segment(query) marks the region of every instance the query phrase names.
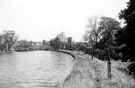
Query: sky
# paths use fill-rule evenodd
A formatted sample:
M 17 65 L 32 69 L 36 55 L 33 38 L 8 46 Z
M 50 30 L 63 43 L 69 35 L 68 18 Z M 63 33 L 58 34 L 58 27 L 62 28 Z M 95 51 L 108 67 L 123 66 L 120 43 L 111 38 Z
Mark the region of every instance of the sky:
M 61 32 L 65 32 L 66 36 L 71 38 L 72 36 L 73 40 L 78 41 L 82 40 L 82 36 L 84 33 L 86 29 L 86 25 L 88 21 L 88 20 L 91 16 L 100 15 L 115 18 L 117 18 L 120 11 L 126 7 L 126 2 L 130 0 L 0 0 L 0 32 L 3 30 L 15 30 L 15 32 L 19 35 L 19 39 L 24 39 L 36 41 L 49 40 L 55 37 L 55 36 Z

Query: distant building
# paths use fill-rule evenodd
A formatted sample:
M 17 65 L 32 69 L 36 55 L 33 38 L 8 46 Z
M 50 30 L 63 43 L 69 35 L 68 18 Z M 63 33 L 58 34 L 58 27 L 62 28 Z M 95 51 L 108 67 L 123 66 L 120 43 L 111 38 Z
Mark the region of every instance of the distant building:
M 68 37 L 67 39 L 67 43 L 70 44 L 72 43 L 72 37 Z

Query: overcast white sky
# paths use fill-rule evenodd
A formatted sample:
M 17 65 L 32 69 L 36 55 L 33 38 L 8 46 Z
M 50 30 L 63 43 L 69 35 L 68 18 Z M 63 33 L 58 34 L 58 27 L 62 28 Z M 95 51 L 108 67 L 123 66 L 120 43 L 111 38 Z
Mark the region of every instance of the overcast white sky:
M 5 30 L 15 30 L 18 35 L 20 35 L 19 39 L 24 39 L 38 41 L 42 41 L 43 39 L 50 40 L 50 39 L 55 37 L 58 33 L 63 32 L 65 32 L 67 36 L 69 36 L 73 37 L 73 40 L 77 40 L 77 41 L 81 40 L 83 34 L 86 29 L 85 26 L 88 20 L 88 17 L 90 17 L 94 15 L 102 15 L 111 17 L 115 18 L 117 17 L 119 12 L 126 7 L 126 2 L 130 0 L 0 0 L 0 31 Z

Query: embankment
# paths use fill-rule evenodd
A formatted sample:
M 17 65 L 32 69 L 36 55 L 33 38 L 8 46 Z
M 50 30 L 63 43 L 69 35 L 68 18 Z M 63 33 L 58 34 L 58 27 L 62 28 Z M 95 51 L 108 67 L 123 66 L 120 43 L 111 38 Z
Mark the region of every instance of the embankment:
M 61 51 L 64 53 L 70 54 L 69 53 L 75 57 L 76 58 L 75 61 L 73 68 L 71 72 L 64 81 L 61 87 L 62 88 L 135 88 L 135 82 L 133 78 L 118 70 L 112 66 L 112 81 L 108 80 L 107 75 L 107 69 L 106 62 L 100 60 L 95 58 L 92 60 L 90 55 L 85 54 L 81 52 L 69 51 Z

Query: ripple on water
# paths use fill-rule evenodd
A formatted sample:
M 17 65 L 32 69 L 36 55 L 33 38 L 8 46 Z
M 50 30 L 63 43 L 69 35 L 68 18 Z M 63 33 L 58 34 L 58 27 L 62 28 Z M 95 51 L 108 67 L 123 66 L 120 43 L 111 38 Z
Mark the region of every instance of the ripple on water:
M 57 88 L 58 86 L 70 72 L 70 71 L 72 68 L 73 61 L 72 61 L 71 57 L 65 54 L 55 52 L 45 51 L 35 51 L 33 52 L 19 52 L 11 54 L 4 54 L 0 56 L 0 88 Z

